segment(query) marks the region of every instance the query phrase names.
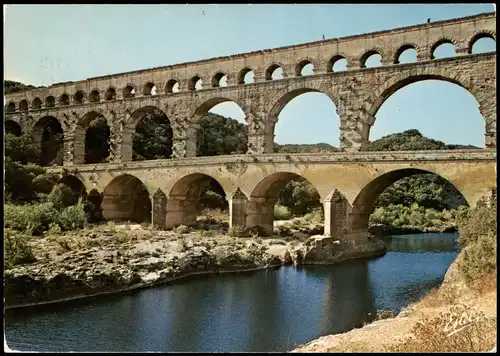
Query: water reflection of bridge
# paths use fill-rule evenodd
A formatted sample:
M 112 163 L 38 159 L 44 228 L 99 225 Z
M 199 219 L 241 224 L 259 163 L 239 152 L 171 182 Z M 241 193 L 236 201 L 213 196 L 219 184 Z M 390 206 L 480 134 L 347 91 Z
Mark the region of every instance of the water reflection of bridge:
M 415 235 L 387 236 L 384 240 L 387 246 L 388 251 L 395 252 L 415 253 L 420 252 L 454 252 L 459 251 L 460 247 L 456 239 L 459 236 L 454 237 L 449 234 L 442 236 L 436 235 L 427 237 L 422 234 L 417 234 Z

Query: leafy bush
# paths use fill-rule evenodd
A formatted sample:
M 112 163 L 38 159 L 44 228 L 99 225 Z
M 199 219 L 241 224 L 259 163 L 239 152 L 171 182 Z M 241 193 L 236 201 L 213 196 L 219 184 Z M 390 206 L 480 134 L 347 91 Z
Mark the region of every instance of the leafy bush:
M 491 273 L 495 273 L 496 269 L 497 236 L 496 221 L 496 198 L 488 205 L 485 200 L 479 201 L 476 206 L 468 211 L 463 211 L 457 216 L 460 236 L 458 240 L 463 247 L 463 255 L 458 267 L 464 274 L 469 284 Z
M 11 228 L 20 231 L 28 231 L 35 235 L 40 235 L 49 228 L 49 225 L 53 222 L 57 221 L 58 212 L 51 203 L 36 203 L 32 204 L 19 205 L 7 204 L 4 205 L 5 210 L 4 211 L 5 227 Z
M 57 209 L 62 209 L 76 203 L 73 191 L 65 184 L 60 183 L 55 185 L 50 193 L 48 197 L 48 201 L 52 203 Z
M 291 214 L 288 208 L 285 206 L 280 205 L 276 204 L 274 207 L 274 219 L 279 220 L 287 220 L 291 218 Z
M 33 251 L 29 242 L 29 236 L 23 233 L 18 232 L 10 229 L 4 229 L 4 256 L 5 258 L 4 263 L 6 269 L 11 268 L 16 265 L 22 264 L 29 263 L 36 261 Z
M 60 226 L 63 231 L 75 230 L 83 228 L 85 224 L 86 220 L 86 216 L 84 208 L 84 204 L 80 201 L 75 205 L 68 206 L 60 211 L 57 217 L 56 223 Z

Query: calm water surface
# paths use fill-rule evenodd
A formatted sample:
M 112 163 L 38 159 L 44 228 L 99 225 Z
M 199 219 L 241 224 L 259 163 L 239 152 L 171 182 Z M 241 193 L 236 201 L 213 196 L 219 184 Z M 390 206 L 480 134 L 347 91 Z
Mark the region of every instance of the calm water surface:
M 361 320 L 378 309 L 390 309 L 398 311 L 409 303 L 418 299 L 431 288 L 441 283 L 447 269 L 458 253 L 457 234 L 416 234 L 386 238 L 389 251 L 384 257 L 368 261 L 356 261 L 333 266 L 314 266 L 298 269 L 290 267 L 254 272 L 201 277 L 179 281 L 174 284 L 115 295 L 97 297 L 51 305 L 7 310 L 5 316 L 5 335 L 10 348 L 26 351 L 191 351 L 197 352 L 262 351 L 285 351 L 324 335 L 347 331 L 361 324 Z

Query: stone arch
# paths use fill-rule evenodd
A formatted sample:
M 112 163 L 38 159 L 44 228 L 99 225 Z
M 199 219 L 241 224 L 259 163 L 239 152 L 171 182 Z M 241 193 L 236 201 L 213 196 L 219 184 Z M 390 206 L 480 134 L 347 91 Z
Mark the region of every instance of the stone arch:
M 312 182 L 300 174 L 289 171 L 283 171 L 270 174 L 259 181 L 252 190 L 248 198 L 247 215 L 247 227 L 259 226 L 263 230 L 264 234 L 269 235 L 273 233 L 274 215 L 274 206 L 277 202 L 280 191 L 290 182 L 296 180 L 302 180 L 307 182 L 320 194 L 318 190 Z
M 62 106 L 66 106 L 70 104 L 70 98 L 68 94 L 66 93 L 64 93 L 60 95 L 59 100 L 59 104 Z
M 58 182 L 63 184 L 70 188 L 73 193 L 73 199 L 72 204 L 76 204 L 80 198 L 86 199 L 87 193 L 87 187 L 82 179 L 77 176 L 78 172 L 76 175 L 72 174 L 68 174 L 63 176 Z
M 44 166 L 49 165 L 63 165 L 63 145 L 64 133 L 61 122 L 57 117 L 49 113 L 45 114 L 35 124 L 32 130 L 32 134 L 34 145 L 40 153 L 40 164 Z
M 166 94 L 170 94 L 174 93 L 174 87 L 176 84 L 179 85 L 178 81 L 174 79 L 170 79 L 166 84 L 165 89 Z
M 347 62 L 347 66 L 349 66 L 349 60 L 347 54 L 346 54 L 343 52 L 339 52 L 337 53 L 331 57 L 327 64 L 327 66 L 325 71 L 329 73 L 332 73 L 333 71 L 333 67 L 338 60 L 345 59 Z
M 317 71 L 320 70 L 320 66 L 319 62 L 315 59 L 311 57 L 305 57 L 298 61 L 295 67 L 295 76 L 301 76 L 301 72 L 304 67 L 309 64 L 312 64 L 314 68 L 314 74 L 317 74 Z
M 467 47 L 468 51 L 467 52 L 468 54 L 472 54 L 472 48 L 476 41 L 483 38 L 490 38 L 496 41 L 496 34 L 494 31 L 486 30 L 477 30 L 472 36 L 471 35 L 467 41 Z
M 151 221 L 151 207 L 150 194 L 145 184 L 138 178 L 129 174 L 122 174 L 112 179 L 103 191 L 102 208 L 102 212 L 104 219 L 118 221 L 130 221 L 139 223 Z
M 441 37 L 432 44 L 432 46 L 430 46 L 430 54 L 429 58 L 434 59 L 435 59 L 434 55 L 434 51 L 441 45 L 443 44 L 450 43 L 455 47 L 455 51 L 458 47 L 458 41 L 450 37 Z
M 46 108 L 50 108 L 55 106 L 55 98 L 52 96 L 48 96 L 45 100 L 45 106 Z
M 409 49 L 413 49 L 417 52 L 417 56 L 420 51 L 420 47 L 415 43 L 411 42 L 406 42 L 404 43 L 398 47 L 394 54 L 393 61 L 392 63 L 395 64 L 399 64 L 399 58 L 401 54 L 405 51 Z
M 262 120 L 257 121 L 255 117 L 252 116 L 252 120 L 249 124 L 249 129 L 255 133 L 264 135 L 264 152 L 269 153 L 273 153 L 274 139 L 274 133 L 275 127 L 278 121 L 278 116 L 285 106 L 292 100 L 299 95 L 311 92 L 316 92 L 324 94 L 330 98 L 336 107 L 339 115 L 341 109 L 338 105 L 338 100 L 334 97 L 329 80 L 322 81 L 314 81 L 306 84 L 304 81 L 298 81 L 281 90 L 270 99 L 265 111 L 267 113 L 267 117 L 262 123 Z
M 33 99 L 31 106 L 32 109 L 37 110 L 41 108 L 42 102 L 40 98 L 37 97 Z
M 20 101 L 19 106 L 19 111 L 23 112 L 27 112 L 29 108 L 28 100 L 24 99 Z
M 283 72 L 283 78 L 286 78 L 286 74 L 285 69 L 286 68 L 283 64 L 279 62 L 273 61 L 268 67 L 265 72 L 265 80 L 270 81 L 268 80 L 273 80 L 272 78 L 272 74 L 273 74 L 275 70 L 281 68 Z
M 89 128 L 90 123 L 95 119 L 100 116 L 104 117 L 111 134 L 111 132 L 113 121 L 109 114 L 103 110 L 99 108 L 95 108 L 85 114 L 78 120 L 74 133 L 74 164 L 82 164 L 86 163 L 86 155 L 87 151 L 86 144 L 87 132 Z M 111 154 L 111 146 L 109 149 L 108 156 Z
M 121 138 L 121 153 L 122 161 L 124 162 L 133 160 L 134 152 L 133 144 L 134 140 L 134 136 L 137 131 L 137 129 L 145 115 L 151 112 L 157 111 L 159 115 L 165 116 L 168 124 L 170 128 L 172 124 L 168 115 L 159 106 L 157 101 L 149 100 L 145 105 L 138 108 L 132 112 L 128 112 L 125 119 L 126 119 Z M 173 133 L 171 128 L 167 133 L 173 141 Z M 170 149 L 171 151 L 173 149 L 171 144 Z
M 100 93 L 98 89 L 95 89 L 91 91 L 89 95 L 89 102 L 96 103 L 98 103 L 100 100 Z
M 166 227 L 171 228 L 180 225 L 192 225 L 196 223 L 197 217 L 199 214 L 199 205 L 202 191 L 205 185 L 209 184 L 211 180 L 215 180 L 220 185 L 227 197 L 227 190 L 219 180 L 210 175 L 201 173 L 192 173 L 183 176 L 174 183 L 168 194 L 166 221 Z
M 81 90 L 78 90 L 73 96 L 73 100 L 75 104 L 83 104 L 85 100 L 85 92 Z
M 14 135 L 18 137 L 22 135 L 22 129 L 20 125 L 20 124 L 13 120 L 9 119 L 7 120 L 5 120 L 4 127 L 4 133 L 7 134 L 9 133 Z
M 143 90 L 143 95 L 148 96 L 153 95 L 152 90 L 155 88 L 155 84 L 151 81 L 149 81 L 144 85 Z M 155 93 L 154 95 L 156 95 L 156 91 Z
M 239 72 L 237 76 L 237 84 L 246 84 L 245 82 L 245 78 L 246 74 L 250 72 L 254 72 L 254 76 L 255 75 L 255 71 L 250 67 L 246 67 L 239 71 Z
M 214 107 L 219 104 L 227 102 L 231 102 L 237 105 L 245 115 L 245 123 L 247 118 L 246 118 L 249 108 L 245 100 L 237 100 L 239 99 L 236 93 L 228 93 L 212 92 L 212 93 L 205 95 L 201 99 L 196 102 L 190 114 L 190 121 L 186 122 L 185 133 L 184 131 L 186 142 L 186 151 L 190 152 L 189 155 L 196 156 L 199 152 L 199 144 L 198 139 L 203 140 L 203 136 L 199 138 L 200 128 L 202 128 L 202 118 Z M 200 134 L 204 134 L 202 130 Z
M 352 203 L 347 218 L 347 223 L 350 236 L 352 239 L 366 238 L 367 236 L 369 217 L 374 211 L 377 198 L 390 186 L 401 179 L 415 175 L 426 174 L 435 174 L 449 182 L 461 193 L 468 205 L 470 205 L 470 196 L 465 192 L 460 189 L 460 184 L 456 184 L 450 177 L 445 177 L 432 169 L 427 169 L 408 167 L 388 171 L 380 174 L 365 185 L 357 195 Z
M 195 74 L 188 82 L 188 90 L 193 91 L 203 89 L 203 87 L 199 89 L 196 88 L 196 84 L 201 81 L 201 85 L 203 85 L 203 81 L 202 77 L 198 74 Z
M 478 94 L 470 81 L 470 78 L 465 77 L 447 70 L 436 68 L 428 68 L 421 68 L 418 73 L 411 70 L 403 72 L 392 77 L 374 91 L 361 109 L 361 113 L 364 113 L 364 117 L 365 127 L 362 133 L 362 140 L 368 141 L 370 127 L 374 124 L 376 113 L 385 101 L 398 90 L 406 86 L 419 81 L 432 79 L 445 81 L 459 85 L 471 93 L 481 105 L 483 99 L 483 95 Z
M 374 47 L 369 50 L 365 52 L 364 53 L 360 58 L 360 67 L 362 68 L 366 68 L 366 62 L 369 57 L 373 55 L 378 54 L 381 56 L 381 62 L 383 66 L 386 59 L 386 57 L 384 52 L 382 48 L 376 47 Z
M 16 106 L 15 102 L 9 102 L 7 106 L 6 107 L 6 113 L 14 113 L 16 110 Z
M 192 122 L 197 123 L 201 117 L 209 111 L 213 107 L 221 103 L 231 101 L 236 103 L 246 114 L 249 108 L 248 108 L 245 101 L 239 100 L 237 95 L 233 93 L 226 93 L 222 94 L 218 92 L 213 92 L 206 94 L 193 105 L 193 109 L 190 113 L 190 117 Z
M 219 71 L 212 76 L 211 86 L 214 88 L 220 87 L 220 81 L 223 77 L 227 75 L 226 73 Z
M 112 86 L 108 88 L 105 93 L 105 100 L 108 101 L 112 101 L 116 100 L 116 88 Z
M 122 94 L 124 99 L 133 98 L 137 93 L 137 89 L 135 85 L 131 83 L 127 83 L 123 88 L 122 90 Z

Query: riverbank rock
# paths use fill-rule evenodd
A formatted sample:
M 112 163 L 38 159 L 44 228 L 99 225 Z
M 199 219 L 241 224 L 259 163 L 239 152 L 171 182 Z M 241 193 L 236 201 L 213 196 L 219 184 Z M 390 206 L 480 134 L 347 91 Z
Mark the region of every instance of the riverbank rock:
M 381 256 L 386 253 L 387 249 L 383 241 L 375 238 L 370 240 L 363 241 L 343 240 L 338 240 L 328 236 L 317 235 L 311 237 L 305 242 L 302 250 L 303 254 L 303 264 L 331 264 L 340 262 L 345 260 L 357 258 L 363 258 Z

